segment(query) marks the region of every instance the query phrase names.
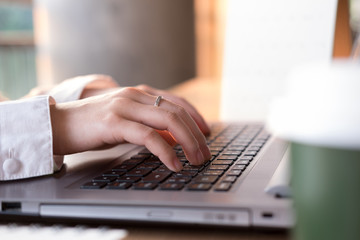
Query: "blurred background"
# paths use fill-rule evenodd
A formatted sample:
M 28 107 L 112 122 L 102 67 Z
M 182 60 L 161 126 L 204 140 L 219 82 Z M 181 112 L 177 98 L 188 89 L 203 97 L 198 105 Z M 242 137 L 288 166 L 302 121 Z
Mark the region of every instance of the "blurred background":
M 183 81 L 200 76 L 212 79 L 220 76 L 220 71 L 224 7 L 227 1 L 211 0 L 107 0 L 100 1 L 92 0 L 81 0 L 77 1 L 65 0 L 58 1 L 50 0 L 0 0 L 0 91 L 9 98 L 15 99 L 27 93 L 29 89 L 37 85 L 47 86 L 57 83 L 67 78 L 87 74 L 98 73 L 111 75 L 122 85 L 133 85 L 144 83 L 160 88 L 168 88 Z
M 80 75 L 97 73 L 111 75 L 123 86 L 144 83 L 160 88 L 170 88 L 190 79 L 202 79 L 205 84 L 201 85 L 204 90 L 209 86 L 216 92 L 215 100 L 208 98 L 204 102 L 210 101 L 209 108 L 219 108 L 218 101 L 221 86 L 226 10 L 230 0 L 79 0 L 0 0 L 0 91 L 9 98 L 14 99 L 21 97 L 36 85 L 47 86 L 55 84 L 68 78 Z M 337 21 L 333 54 L 334 57 L 345 57 L 351 54 L 351 45 L 360 30 L 360 0 L 338 0 L 343 7 L 337 11 Z M 193 90 L 193 95 L 197 97 L 199 88 Z M 215 113 L 214 120 L 219 115 Z M 351 32 L 348 27 L 350 22 Z

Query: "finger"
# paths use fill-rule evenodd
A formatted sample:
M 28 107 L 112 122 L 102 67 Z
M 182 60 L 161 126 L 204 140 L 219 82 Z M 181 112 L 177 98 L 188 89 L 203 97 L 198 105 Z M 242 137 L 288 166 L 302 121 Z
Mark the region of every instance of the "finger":
M 209 135 L 210 133 L 210 128 L 202 117 L 192 105 L 185 100 L 181 98 L 174 96 L 163 91 L 157 90 L 152 88 L 145 85 L 141 85 L 137 88 L 133 87 L 123 88 L 120 93 L 122 97 L 127 97 L 144 104 L 152 105 L 155 101 L 154 99 L 156 99 L 155 95 L 157 94 L 163 94 L 164 96 L 168 96 L 172 99 L 174 99 L 178 102 L 181 103 L 177 105 L 179 105 L 185 108 L 185 110 L 189 112 L 191 116 L 194 120 L 197 125 L 204 134 Z
M 164 99 L 162 99 L 160 103 L 160 109 L 166 109 L 167 111 L 162 113 L 164 119 L 154 119 L 146 122 L 148 125 L 158 129 L 169 130 L 171 133 L 183 148 L 188 160 L 194 164 L 202 164 L 205 160 L 209 160 L 211 156 L 210 151 L 206 143 L 206 139 L 194 121 L 186 111 L 180 106 Z M 153 106 L 157 97 L 149 94 L 139 89 L 132 87 L 122 89 L 119 93 L 120 96 L 128 98 L 145 105 L 152 111 L 158 108 Z M 140 105 L 136 105 L 131 107 L 122 108 L 125 112 L 132 114 L 132 120 L 139 122 L 144 121 L 147 117 L 156 116 L 156 114 L 148 111 L 145 115 L 145 110 L 139 111 Z M 168 123 L 169 121 L 173 122 L 172 126 L 178 126 L 174 128 L 169 129 L 170 126 L 162 125 L 155 125 L 153 124 Z M 197 143 L 191 140 L 191 136 L 188 131 L 190 131 L 197 141 Z M 182 119 L 186 126 L 181 126 L 181 121 L 176 121 Z M 200 148 L 200 152 L 195 150 L 196 146 Z M 133 109 L 137 109 L 137 111 L 133 111 Z M 142 111 L 142 115 L 138 114 Z M 139 119 L 140 116 L 144 118 Z M 180 119 L 175 118 L 180 117 Z
M 195 122 L 194 120 L 184 108 L 178 105 L 174 104 L 170 104 L 169 106 L 164 106 L 168 109 L 170 109 L 170 111 L 177 112 L 180 117 L 181 115 L 181 117 L 185 123 L 190 129 L 193 134 L 199 143 L 199 146 L 202 153 L 205 158 L 205 160 L 209 160 L 211 158 L 211 154 L 209 149 L 207 145 L 206 139 L 204 135 L 199 128 L 199 127 Z
M 153 88 L 146 85 L 139 85 L 138 88 L 152 95 L 159 95 L 163 96 L 167 99 L 172 101 L 177 104 L 185 108 L 189 113 L 201 130 L 205 135 L 209 135 L 210 133 L 210 129 L 208 125 L 202 116 L 196 109 L 196 108 L 187 101 L 184 99 L 168 93 L 168 92 L 156 89 Z
M 196 108 L 192 106 L 189 102 L 182 98 L 179 98 L 179 97 L 167 94 L 164 94 L 164 97 L 181 106 L 185 108 L 190 115 L 194 120 L 200 129 L 205 135 L 209 135 L 210 133 L 210 129 L 208 125 L 202 116 L 196 109 Z
M 139 123 L 134 122 L 126 120 L 123 120 L 119 127 L 114 127 L 114 134 L 121 136 L 125 140 L 131 143 L 139 145 L 143 145 L 150 151 L 160 159 L 170 170 L 177 172 L 182 169 L 182 164 L 178 159 L 173 149 L 160 135 L 156 130 L 152 128 Z
M 210 159 L 211 155 L 206 143 L 205 138 L 191 118 L 184 109 L 179 115 L 176 111 L 171 109 L 175 107 L 171 103 L 163 99 L 160 103 L 162 107 L 156 107 L 129 100 L 126 104 L 127 108 L 119 108 L 119 115 L 129 120 L 138 122 L 159 130 L 168 130 L 176 140 L 183 148 L 188 160 L 194 164 L 201 164 L 206 160 Z M 132 110 L 136 108 L 136 112 Z M 154 100 L 153 96 L 150 97 Z

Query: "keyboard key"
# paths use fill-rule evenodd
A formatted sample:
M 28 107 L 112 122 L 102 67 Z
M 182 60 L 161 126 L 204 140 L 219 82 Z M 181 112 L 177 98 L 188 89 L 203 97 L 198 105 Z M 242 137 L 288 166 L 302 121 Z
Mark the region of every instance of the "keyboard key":
M 225 155 L 223 154 L 219 156 L 218 155 L 217 160 L 235 160 L 239 157 L 236 155 Z
M 118 177 L 110 176 L 99 176 L 92 179 L 93 182 L 103 182 L 108 183 L 113 181 Z
M 263 143 L 252 143 L 251 145 L 255 147 L 261 147 L 265 144 Z
M 217 149 L 222 149 L 228 145 L 228 142 L 215 142 L 217 141 L 213 142 L 208 146 L 211 148 L 215 148 L 213 149 L 219 148 Z
M 123 175 L 124 173 L 125 175 L 125 172 L 117 171 L 107 171 L 103 173 L 102 176 L 110 176 L 119 177 Z
M 126 182 L 133 183 L 138 181 L 142 178 L 141 177 L 135 176 L 124 176 L 120 177 L 115 181 L 120 182 Z
M 145 164 L 143 163 L 139 165 L 134 169 L 149 169 L 153 170 L 159 167 L 159 165 L 157 164 Z
M 200 171 L 205 167 L 202 165 L 191 165 L 190 163 L 186 163 L 183 167 L 182 171 L 196 171 L 196 172 Z
M 219 176 L 223 175 L 224 171 L 222 170 L 208 170 L 206 171 L 201 173 L 202 175 L 211 176 Z
M 244 153 L 244 156 L 256 156 L 257 155 L 257 151 L 248 151 Z
M 134 168 L 135 168 L 136 164 L 122 164 L 118 165 L 112 168 L 112 171 L 121 171 L 125 172 L 129 171 Z
M 79 188 L 84 189 L 100 189 L 106 185 L 106 183 L 104 182 L 89 182 L 84 184 Z
M 162 190 L 181 190 L 184 186 L 186 184 L 182 183 L 165 183 L 161 185 L 160 188 Z
M 260 147 L 251 146 L 246 150 L 253 151 L 257 151 L 257 152 L 262 148 Z
M 225 176 L 222 180 L 222 182 L 229 182 L 234 183 L 237 179 L 237 177 L 235 176 Z
M 209 170 L 224 170 L 224 171 L 228 169 L 229 167 L 229 165 L 210 165 L 208 169 Z
M 233 163 L 233 161 L 231 160 L 216 160 L 211 163 L 213 165 L 232 165 Z
M 189 186 L 187 188 L 188 190 L 193 191 L 206 191 L 210 189 L 212 185 L 207 183 L 192 183 L 194 184 L 189 184 Z
M 233 141 L 233 143 L 241 146 L 245 146 L 249 145 L 252 141 L 253 136 L 246 136 L 248 137 L 242 136 L 241 138 L 237 138 L 237 139 Z
M 230 169 L 235 170 L 244 170 L 246 167 L 246 165 L 241 165 L 237 164 L 235 165 Z
M 245 146 L 233 145 L 229 145 L 227 149 L 229 151 L 243 151 L 247 148 Z
M 168 179 L 165 181 L 168 183 L 187 183 L 191 181 L 191 177 L 172 177 Z
M 218 151 L 219 152 L 223 150 L 225 148 L 223 147 L 213 147 L 209 146 L 210 151 Z
M 221 154 L 226 155 L 237 155 L 237 156 L 241 155 L 242 151 L 238 150 L 227 150 L 225 151 Z
M 208 183 L 212 184 L 216 182 L 217 181 L 219 177 L 217 176 L 198 176 L 194 178 L 193 183 Z
M 226 191 L 230 190 L 230 189 L 232 185 L 230 182 L 221 182 L 215 186 L 214 190 L 217 191 Z
M 252 161 L 253 159 L 253 157 L 251 156 L 242 156 L 244 157 L 240 157 L 239 160 L 245 160 Z
M 145 160 L 144 163 L 145 164 L 153 164 L 162 165 L 162 163 L 159 158 L 155 157 L 151 157 L 151 158 Z
M 174 173 L 172 171 L 168 169 L 165 165 L 163 165 L 158 168 L 153 171 L 155 172 L 170 173 Z
M 235 148 L 239 150 L 242 148 L 244 149 L 250 144 L 246 143 L 242 142 L 242 141 L 240 142 L 234 141 L 232 145 L 230 145 L 230 148 Z
M 132 170 L 126 173 L 126 176 L 136 176 L 141 177 L 145 176 L 151 172 L 151 169 L 135 169 L 133 170 Z
M 106 185 L 106 189 L 119 189 L 123 190 L 124 189 L 129 189 L 127 188 L 131 187 L 132 184 L 128 182 L 114 182 L 110 183 Z
M 198 173 L 199 172 L 189 171 L 181 171 L 177 173 L 173 173 L 175 174 L 172 176 L 181 177 L 193 177 L 197 175 Z
M 236 164 L 239 165 L 249 165 L 250 161 L 248 160 L 239 160 L 241 161 L 237 161 Z
M 227 176 L 240 176 L 242 172 L 241 170 L 231 170 L 227 172 Z
M 151 190 L 155 189 L 158 185 L 157 183 L 153 183 L 149 182 L 145 183 L 143 182 L 140 182 L 133 184 L 133 189 L 138 190 Z
M 153 172 L 151 173 L 145 177 L 144 177 L 142 181 L 145 182 L 153 182 L 158 183 L 162 182 L 172 174 L 171 172 L 166 172 L 168 173 L 164 172 L 165 173 L 157 172 Z

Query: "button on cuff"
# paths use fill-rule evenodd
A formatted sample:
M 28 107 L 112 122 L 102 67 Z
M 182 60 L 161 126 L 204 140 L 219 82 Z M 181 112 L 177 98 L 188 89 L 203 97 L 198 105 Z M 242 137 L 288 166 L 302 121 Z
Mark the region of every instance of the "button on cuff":
M 14 174 L 18 172 L 19 172 L 20 169 L 22 164 L 21 163 L 20 161 L 14 158 L 9 158 L 5 160 L 3 164 L 3 171 L 9 174 Z

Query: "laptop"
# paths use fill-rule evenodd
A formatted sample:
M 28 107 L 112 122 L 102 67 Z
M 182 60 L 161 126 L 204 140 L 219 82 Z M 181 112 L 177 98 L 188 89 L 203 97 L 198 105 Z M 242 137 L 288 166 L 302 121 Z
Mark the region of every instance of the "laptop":
M 273 27 L 290 23 L 283 19 L 288 16 L 297 32 L 285 36 L 285 41 L 306 40 L 294 45 L 303 47 L 295 53 L 292 48 L 291 59 L 297 59 L 306 60 L 315 56 L 319 59 L 330 58 L 332 49 L 326 47 L 331 45 L 334 27 L 324 28 L 324 23 L 333 24 L 336 11 L 315 12 L 325 6 L 336 8 L 336 1 L 327 2 L 305 0 L 293 2 L 289 5 L 286 0 L 253 2 L 232 0 L 228 4 L 228 18 L 233 24 L 228 25 L 226 40 L 223 88 L 222 114 L 230 123 L 214 123 L 212 134 L 208 139 L 213 157 L 206 166 L 191 166 L 187 161 L 180 146 L 174 148 L 184 165 L 184 171 L 174 174 L 164 167 L 159 160 L 143 147 L 130 144 L 123 144 L 110 149 L 88 152 L 66 156 L 64 167 L 55 175 L 23 180 L 0 183 L 1 219 L 10 216 L 32 216 L 44 218 L 85 219 L 134 222 L 189 224 L 244 227 L 288 228 L 294 225 L 292 209 L 291 192 L 288 186 L 288 144 L 269 133 L 262 122 L 254 122 L 253 119 L 237 122 L 237 116 L 246 117 L 251 115 L 255 109 L 244 105 L 259 104 L 254 107 L 261 110 L 261 114 L 252 114 L 257 117 L 265 115 L 263 104 L 269 102 L 269 96 L 265 90 L 283 86 L 281 82 L 270 83 L 265 80 L 278 81 L 274 74 L 269 78 L 268 74 L 273 71 L 264 71 L 257 56 L 246 57 L 246 48 L 254 46 L 252 53 L 256 52 L 255 46 L 260 48 L 262 54 L 261 63 L 283 63 L 271 61 L 275 45 L 278 54 L 289 51 L 275 44 L 273 47 L 259 46 L 257 34 L 254 44 L 250 45 L 248 38 L 235 36 L 236 31 L 250 37 L 262 31 L 253 30 L 246 25 L 250 22 L 264 29 L 276 31 L 274 35 L 280 36 L 284 34 L 283 30 Z M 278 4 L 275 18 L 269 10 L 269 4 Z M 306 41 L 311 34 L 316 34 L 316 41 Z M 271 43 L 270 35 L 265 35 L 267 44 Z M 285 67 L 289 68 L 289 58 L 285 58 Z M 283 77 L 283 68 L 278 76 Z M 242 100 L 239 96 L 249 97 Z M 261 71 L 254 71 L 257 66 Z M 265 82 L 262 88 L 261 80 Z M 251 66 L 246 65 L 252 62 Z
M 7 215 L 38 216 L 42 218 L 68 218 L 126 221 L 237 226 L 288 227 L 292 225 L 291 202 L 288 198 L 282 198 L 264 191 L 287 150 L 285 143 L 273 137 L 263 129 L 263 125 L 251 123 L 231 124 L 217 123 L 212 126 L 213 133 L 208 139 L 213 157 L 205 166 L 190 166 L 179 145 L 174 148 L 184 165 L 183 171 L 176 173 L 169 171 L 159 160 L 143 147 L 130 144 L 120 145 L 108 150 L 87 152 L 66 157 L 64 166 L 61 171 L 51 176 L 0 183 L 1 218 Z

